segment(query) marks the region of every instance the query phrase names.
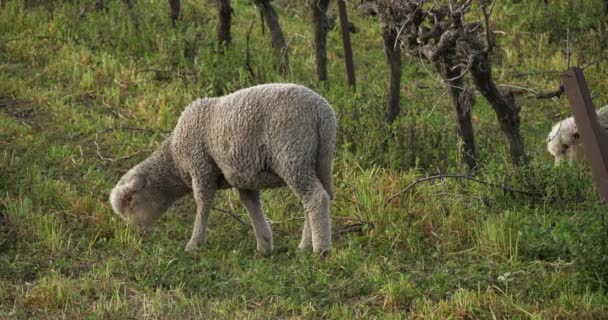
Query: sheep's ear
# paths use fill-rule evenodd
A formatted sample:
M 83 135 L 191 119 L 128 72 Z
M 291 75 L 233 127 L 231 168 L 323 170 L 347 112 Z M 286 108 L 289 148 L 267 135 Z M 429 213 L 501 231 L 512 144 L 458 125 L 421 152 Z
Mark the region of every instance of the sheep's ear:
M 573 134 L 573 138 L 575 139 L 579 139 L 580 137 L 580 136 L 578 132 L 574 132 Z

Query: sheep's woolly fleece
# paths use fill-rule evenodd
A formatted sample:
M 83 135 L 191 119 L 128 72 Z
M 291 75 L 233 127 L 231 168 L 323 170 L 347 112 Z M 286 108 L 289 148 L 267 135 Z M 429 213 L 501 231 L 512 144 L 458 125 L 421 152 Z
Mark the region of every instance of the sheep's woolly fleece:
M 125 220 L 148 231 L 164 211 L 178 198 L 192 191 L 197 204 L 197 212 L 192 235 L 186 249 L 191 250 L 205 239 L 209 213 L 215 190 L 233 187 L 239 190 L 240 196 L 252 220 L 260 251 L 272 251 L 272 234 L 263 214 L 259 198 L 259 190 L 287 185 L 303 203 L 305 211 L 305 222 L 300 249 L 312 246 L 315 251 L 325 251 L 331 249 L 331 236 L 329 214 L 329 200 L 333 199 L 332 166 L 336 137 L 337 121 L 333 110 L 325 99 L 313 91 L 303 86 L 291 84 L 267 84 L 244 89 L 223 97 L 199 99 L 190 104 L 183 112 L 172 134 L 154 154 L 127 172 L 112 191 L 110 199 L 113 209 Z

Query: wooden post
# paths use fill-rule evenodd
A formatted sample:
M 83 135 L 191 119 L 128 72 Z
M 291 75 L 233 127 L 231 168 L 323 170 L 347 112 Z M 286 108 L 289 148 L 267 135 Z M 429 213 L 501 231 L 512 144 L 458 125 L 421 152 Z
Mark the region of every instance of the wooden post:
M 602 202 L 608 201 L 608 139 L 606 139 L 605 133 L 600 129 L 596 113 L 582 69 L 574 67 L 569 69 L 565 72 L 561 74 L 561 79 L 567 99 L 570 104 L 579 135 L 582 140 L 586 155 L 592 169 L 595 178 L 599 196 Z
M 350 86 L 356 87 L 356 83 L 354 65 L 350 38 L 350 34 L 346 9 L 345 2 L 344 0 L 338 0 L 338 7 L 340 19 L 340 23 L 343 42 L 345 62 L 346 63 L 347 79 Z

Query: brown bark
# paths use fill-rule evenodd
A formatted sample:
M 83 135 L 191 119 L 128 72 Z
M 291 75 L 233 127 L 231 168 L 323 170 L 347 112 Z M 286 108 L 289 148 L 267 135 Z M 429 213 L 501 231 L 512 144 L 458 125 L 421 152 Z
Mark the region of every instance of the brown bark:
M 463 142 L 461 147 L 462 159 L 471 172 L 477 167 L 477 155 L 474 137 L 474 130 L 472 124 L 472 119 L 471 114 L 472 108 L 475 103 L 475 97 L 474 93 L 467 89 L 463 77 L 462 68 L 458 66 L 456 62 L 451 60 L 449 57 L 456 57 L 452 54 L 449 54 L 437 62 L 436 66 L 446 85 L 451 96 L 456 113 L 457 123 L 457 132 Z
M 315 30 L 314 37 L 316 57 L 316 69 L 317 75 L 320 81 L 328 81 L 326 45 L 327 34 L 329 30 L 329 21 L 327 15 L 327 11 L 329 3 L 329 0 L 310 0 L 309 5 L 311 8 L 313 21 Z
M 217 0 L 218 13 L 217 20 L 217 26 L 218 42 L 220 50 L 231 43 L 231 21 L 232 9 L 230 4 L 230 0 Z
M 391 123 L 396 119 L 400 112 L 400 84 L 402 72 L 401 49 L 399 45 L 395 46 L 396 36 L 396 30 L 383 27 L 382 35 L 383 47 L 387 64 L 389 69 L 388 78 L 388 86 L 385 97 L 385 117 L 387 122 Z
M 477 154 L 474 136 L 474 130 L 472 124 L 471 110 L 475 102 L 475 97 L 472 91 L 464 90 L 464 81 L 460 79 L 447 82 L 452 100 L 455 108 L 457 120 L 457 132 L 463 143 L 461 147 L 462 158 L 464 162 L 471 171 L 476 169 L 477 165 Z
M 525 163 L 527 159 L 524 149 L 524 143 L 520 131 L 519 109 L 511 93 L 503 93 L 498 90 L 492 79 L 488 50 L 484 49 L 479 33 L 480 22 L 466 22 L 465 14 L 471 10 L 471 0 L 426 8 L 425 1 L 392 0 L 379 2 L 379 11 L 382 23 L 392 29 L 399 30 L 401 42 L 412 57 L 423 57 L 436 64 L 452 96 L 457 113 L 459 133 L 464 143 L 463 148 L 464 160 L 470 168 L 474 168 L 475 155 L 476 156 L 470 110 L 474 100 L 472 94 L 464 86 L 463 75 L 464 64 L 471 74 L 474 84 L 491 105 L 496 113 L 500 127 L 507 139 L 510 156 L 514 163 Z M 489 25 L 489 12 L 485 11 L 486 26 Z M 488 49 L 492 47 L 492 40 L 489 39 Z
M 469 70 L 476 86 L 481 93 L 495 110 L 500 127 L 507 140 L 511 160 L 515 163 L 527 163 L 527 157 L 525 153 L 523 138 L 520 133 L 520 125 L 519 108 L 516 104 L 513 95 L 509 92 L 500 92 L 493 81 L 491 73 L 491 67 L 486 53 L 479 52 L 479 53 L 471 55 Z
M 263 16 L 267 25 L 271 39 L 271 45 L 274 50 L 274 64 L 277 71 L 284 74 L 289 70 L 288 49 L 279 21 L 278 15 L 270 3 L 270 0 L 253 0 L 256 6 Z
M 170 15 L 171 21 L 173 26 L 175 26 L 177 21 L 177 20 L 181 19 L 181 5 L 180 0 L 169 0 L 170 10 L 171 10 Z

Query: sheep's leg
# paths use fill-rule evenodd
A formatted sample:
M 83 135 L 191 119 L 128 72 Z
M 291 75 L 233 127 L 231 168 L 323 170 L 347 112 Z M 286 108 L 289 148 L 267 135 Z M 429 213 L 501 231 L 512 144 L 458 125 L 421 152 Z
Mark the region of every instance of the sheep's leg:
M 304 225 L 302 233 L 302 238 L 300 243 L 298 246 L 299 249 L 306 249 L 312 246 L 312 233 L 309 220 L 308 215 L 305 214 L 305 218 Z
M 331 251 L 331 226 L 329 212 L 329 207 L 330 199 L 328 194 L 320 182 L 321 181 L 316 180 L 313 185 L 310 193 L 306 194 L 303 198 L 303 202 L 305 213 L 308 218 L 312 236 L 313 251 L 322 253 Z
M 238 189 L 240 198 L 247 210 L 254 229 L 257 243 L 257 250 L 264 254 L 268 254 L 272 252 L 273 248 L 273 238 L 271 229 L 264 215 L 260 199 L 260 192 L 257 190 L 246 190 Z
M 186 251 L 191 251 L 195 249 L 206 240 L 209 216 L 212 205 L 215 189 L 216 189 L 214 185 L 210 183 L 205 183 L 199 179 L 193 177 L 192 181 L 194 198 L 197 206 L 197 210 L 195 220 L 191 237 L 185 248 Z
M 310 230 L 312 241 L 313 251 L 323 253 L 331 250 L 331 226 L 329 212 L 329 207 L 330 199 L 328 194 L 319 180 L 314 173 L 309 174 L 297 174 L 284 177 L 285 181 L 295 194 L 299 197 L 303 204 L 306 217 Z M 305 221 L 302 243 L 307 243 L 306 225 Z

